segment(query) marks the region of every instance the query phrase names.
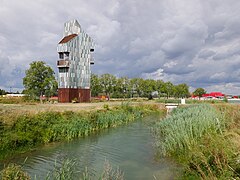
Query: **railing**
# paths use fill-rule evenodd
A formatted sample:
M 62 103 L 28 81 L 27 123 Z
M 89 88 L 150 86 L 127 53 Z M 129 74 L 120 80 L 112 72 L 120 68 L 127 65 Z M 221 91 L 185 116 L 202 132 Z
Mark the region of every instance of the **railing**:
M 58 60 L 57 62 L 57 66 L 60 67 L 69 67 L 70 63 L 70 61 L 68 60 Z

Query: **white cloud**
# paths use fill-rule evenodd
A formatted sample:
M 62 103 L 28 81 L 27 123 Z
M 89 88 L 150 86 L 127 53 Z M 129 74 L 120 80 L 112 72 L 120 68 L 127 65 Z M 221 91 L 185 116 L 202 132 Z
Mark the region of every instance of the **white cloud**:
M 214 91 L 221 90 L 237 93 L 240 79 L 240 33 L 240 26 L 239 15 L 240 1 L 234 0 L 214 0 L 210 1 L 202 0 L 187 0 L 181 1 L 177 0 L 147 1 L 140 0 L 136 1 L 132 0 L 125 1 L 113 0 L 106 2 L 102 0 L 74 0 L 70 1 L 56 0 L 28 0 L 16 1 L 2 0 L 0 10 L 0 17 L 6 17 L 0 19 L 0 64 L 0 87 L 8 88 L 9 84 L 17 88 L 22 88 L 22 78 L 25 70 L 33 60 L 44 60 L 56 70 L 56 62 L 57 58 L 56 47 L 58 42 L 62 37 L 63 23 L 71 19 L 78 19 L 82 27 L 96 41 L 94 73 L 111 73 L 120 76 L 161 78 L 167 81 L 169 80 L 175 83 L 188 83 L 192 88 L 201 87 L 208 88 Z
M 224 72 L 219 72 L 221 73 L 216 73 L 211 76 L 210 75 L 210 79 L 215 80 L 221 80 L 225 78 L 226 77 L 226 73 Z
M 172 61 L 165 63 L 163 66 L 163 67 L 172 68 L 177 65 L 177 62 L 173 61 Z
M 207 91 L 210 92 L 217 92 L 215 91 L 224 92 L 222 93 L 227 94 L 240 95 L 240 84 L 228 83 L 225 84 L 211 85 L 207 87 Z

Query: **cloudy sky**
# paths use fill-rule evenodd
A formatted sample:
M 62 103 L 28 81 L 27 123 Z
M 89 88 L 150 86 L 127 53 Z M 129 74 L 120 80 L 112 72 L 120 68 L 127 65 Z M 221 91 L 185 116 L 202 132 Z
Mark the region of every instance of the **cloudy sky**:
M 109 73 L 119 76 L 138 77 L 160 79 L 173 82 L 174 84 L 187 83 L 193 90 L 198 87 L 202 87 L 209 91 L 221 91 L 225 93 L 240 95 L 240 0 L 234 0 L 119 0 L 14 0 L 0 0 L 0 89 L 9 90 L 11 86 L 13 91 L 23 90 L 22 79 L 30 63 L 35 60 L 43 60 L 53 68 L 57 74 L 56 62 L 58 58 L 56 50 L 57 44 L 62 37 L 64 22 L 73 19 L 77 19 L 83 28 L 94 40 L 96 44 L 95 53 L 95 64 L 92 68 L 93 73 L 98 74 Z

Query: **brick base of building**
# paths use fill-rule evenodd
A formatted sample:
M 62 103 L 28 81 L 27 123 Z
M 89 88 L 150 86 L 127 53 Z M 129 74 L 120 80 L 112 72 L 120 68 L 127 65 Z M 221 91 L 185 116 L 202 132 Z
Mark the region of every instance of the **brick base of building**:
M 90 93 L 90 89 L 86 89 L 72 88 L 59 88 L 58 91 L 58 102 L 62 103 L 66 103 L 71 102 L 74 100 L 77 100 L 77 102 L 90 102 L 90 97 L 91 97 Z

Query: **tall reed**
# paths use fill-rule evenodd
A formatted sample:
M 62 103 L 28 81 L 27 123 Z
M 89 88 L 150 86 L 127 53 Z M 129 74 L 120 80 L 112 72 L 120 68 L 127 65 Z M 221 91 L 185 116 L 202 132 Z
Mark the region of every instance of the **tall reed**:
M 212 106 L 204 104 L 191 106 L 174 110 L 171 114 L 161 121 L 156 123 L 156 127 L 154 129 L 156 140 L 156 145 L 159 149 L 161 155 L 174 157 L 177 161 L 183 165 L 183 179 L 231 179 L 240 178 L 240 173 L 239 152 L 236 147 L 227 134 L 231 123 L 226 119 L 226 111 L 222 109 L 219 111 Z
M 167 116 L 163 121 L 157 122 L 154 131 L 157 138 L 156 144 L 160 148 L 163 155 L 165 155 L 181 151 L 190 150 L 193 145 L 197 144 L 199 139 L 204 135 L 210 133 L 221 133 L 224 127 L 224 123 L 222 122 L 222 118 L 216 110 L 209 105 L 203 104 L 202 105 L 198 105 L 182 108 L 178 108 L 173 111 L 171 115 Z

